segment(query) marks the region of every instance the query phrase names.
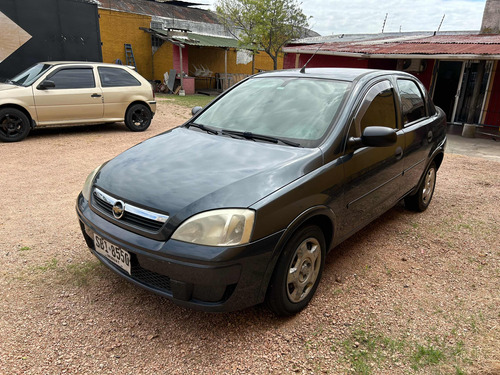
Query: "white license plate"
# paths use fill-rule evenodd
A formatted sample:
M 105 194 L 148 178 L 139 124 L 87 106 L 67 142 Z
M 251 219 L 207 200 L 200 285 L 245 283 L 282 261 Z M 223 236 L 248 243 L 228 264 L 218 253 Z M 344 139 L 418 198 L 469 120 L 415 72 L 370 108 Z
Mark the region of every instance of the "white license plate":
M 131 274 L 131 261 L 129 253 L 118 246 L 109 242 L 98 235 L 94 233 L 94 238 L 95 250 L 99 253 L 124 270 Z

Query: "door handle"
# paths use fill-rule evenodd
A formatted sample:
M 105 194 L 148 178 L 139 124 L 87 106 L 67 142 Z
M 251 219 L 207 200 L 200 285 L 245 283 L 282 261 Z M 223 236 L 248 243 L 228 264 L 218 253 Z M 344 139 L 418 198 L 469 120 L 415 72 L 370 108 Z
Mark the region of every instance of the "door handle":
M 95 93 L 90 96 L 93 98 L 101 97 L 101 95 L 96 93 Z
M 395 152 L 395 156 L 397 160 L 400 160 L 401 159 L 403 155 L 403 151 L 401 147 L 398 147 Z
M 432 131 L 429 131 L 427 135 L 427 139 L 428 143 L 431 143 L 432 139 L 433 139 L 433 135 Z

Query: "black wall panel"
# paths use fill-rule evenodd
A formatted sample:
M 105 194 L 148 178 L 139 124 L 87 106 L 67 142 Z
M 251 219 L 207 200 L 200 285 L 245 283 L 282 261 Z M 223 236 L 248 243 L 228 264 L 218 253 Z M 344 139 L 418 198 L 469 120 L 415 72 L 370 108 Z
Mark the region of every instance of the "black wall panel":
M 102 56 L 97 5 L 83 0 L 0 0 L 0 11 L 31 35 L 31 39 L 0 63 L 0 77 L 9 78 L 37 62 L 42 61 L 58 61 L 62 60 L 85 61 L 102 61 Z

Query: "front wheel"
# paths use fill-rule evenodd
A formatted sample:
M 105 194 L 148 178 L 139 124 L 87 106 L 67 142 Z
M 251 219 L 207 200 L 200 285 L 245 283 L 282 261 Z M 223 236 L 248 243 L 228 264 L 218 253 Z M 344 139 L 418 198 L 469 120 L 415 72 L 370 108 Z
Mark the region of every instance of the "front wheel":
M 434 192 L 436 180 L 437 169 L 436 165 L 433 161 L 426 171 L 424 176 L 420 184 L 416 193 L 410 196 L 405 197 L 405 207 L 413 211 L 422 212 L 427 209 L 431 201 Z
M 152 113 L 150 109 L 146 105 L 142 104 L 133 104 L 127 111 L 125 117 L 125 124 L 129 130 L 136 132 L 144 131 L 150 126 L 152 118 Z
M 31 129 L 29 120 L 27 116 L 21 111 L 17 109 L 13 108 L 5 108 L 0 110 L 0 140 L 6 142 L 15 142 L 23 140 L 27 136 Z
M 307 306 L 314 294 L 321 278 L 326 250 L 326 246 L 324 236 L 319 227 L 313 225 L 304 227 L 298 230 L 288 242 L 282 254 L 279 259 L 270 283 L 266 297 L 266 302 L 269 308 L 278 315 L 285 316 L 289 316 L 297 313 Z

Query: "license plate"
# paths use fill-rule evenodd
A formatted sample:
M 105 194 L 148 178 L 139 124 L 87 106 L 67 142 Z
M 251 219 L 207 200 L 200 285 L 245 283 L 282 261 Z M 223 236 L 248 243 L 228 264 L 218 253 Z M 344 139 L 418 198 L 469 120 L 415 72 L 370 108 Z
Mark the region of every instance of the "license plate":
M 94 233 L 94 238 L 95 250 L 99 253 L 104 256 L 112 262 L 130 274 L 131 274 L 131 261 L 129 253 L 118 246 L 109 242 L 98 235 Z

